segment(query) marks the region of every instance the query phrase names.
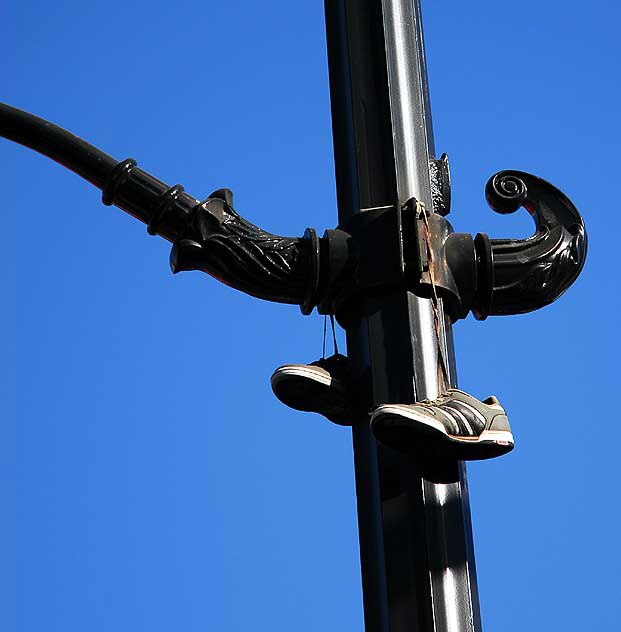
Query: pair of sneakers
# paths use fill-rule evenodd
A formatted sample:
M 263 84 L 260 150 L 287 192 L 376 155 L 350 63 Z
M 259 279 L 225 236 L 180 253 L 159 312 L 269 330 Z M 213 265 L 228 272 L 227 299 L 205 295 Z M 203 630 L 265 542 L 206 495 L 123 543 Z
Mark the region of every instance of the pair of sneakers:
M 371 429 L 378 441 L 402 453 L 412 453 L 420 450 L 439 456 L 443 455 L 462 460 L 479 460 L 497 457 L 512 450 L 514 441 L 505 411 L 496 398 L 492 396 L 482 401 L 459 389 L 451 389 L 434 400 L 425 400 L 410 404 L 382 404 L 371 412 Z M 338 425 L 352 425 L 349 360 L 339 353 L 309 364 L 291 364 L 278 367 L 271 377 L 272 388 L 278 399 L 286 405 L 297 410 L 317 412 Z

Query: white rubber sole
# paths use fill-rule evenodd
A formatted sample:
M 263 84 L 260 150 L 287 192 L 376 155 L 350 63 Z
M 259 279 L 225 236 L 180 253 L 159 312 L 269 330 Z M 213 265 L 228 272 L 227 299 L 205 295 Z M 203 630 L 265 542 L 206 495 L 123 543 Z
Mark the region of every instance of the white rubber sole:
M 514 446 L 513 434 L 509 431 L 484 430 L 479 436 L 471 437 L 454 436 L 448 433 L 442 423 L 428 416 L 418 415 L 408 407 L 397 405 L 384 405 L 377 408 L 371 419 L 371 427 L 378 439 L 390 447 L 399 451 L 408 452 L 425 446 L 430 441 L 452 450 L 454 455 L 461 460 L 479 460 L 502 455 L 512 450 Z M 403 424 L 404 419 L 411 420 L 414 424 Z M 381 424 L 376 423 L 378 419 L 382 420 Z
M 341 383 L 333 379 L 330 373 L 320 367 L 312 367 L 308 365 L 299 365 L 293 364 L 279 367 L 274 373 L 271 378 L 271 384 L 274 385 L 283 379 L 294 377 L 298 377 L 312 380 L 325 386 L 337 385 Z
M 327 371 L 319 366 L 301 365 L 285 365 L 278 368 L 271 377 L 271 386 L 277 398 L 286 405 L 296 410 L 319 413 L 334 423 L 347 426 L 351 425 L 351 415 L 348 410 L 348 405 L 346 401 L 347 391 L 346 385 L 340 380 L 336 379 Z

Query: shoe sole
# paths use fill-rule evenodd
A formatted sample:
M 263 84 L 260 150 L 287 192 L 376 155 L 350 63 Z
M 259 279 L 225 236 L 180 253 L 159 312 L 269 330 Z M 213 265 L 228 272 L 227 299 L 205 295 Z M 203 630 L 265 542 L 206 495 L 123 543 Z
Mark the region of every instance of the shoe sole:
M 351 418 L 343 412 L 343 403 L 347 390 L 344 384 L 339 380 L 334 379 L 326 370 L 314 370 L 306 365 L 286 365 L 281 367 L 271 376 L 271 386 L 277 398 L 288 407 L 305 412 L 314 412 L 324 416 L 334 423 L 345 426 L 351 426 Z M 322 406 L 320 410 L 318 406 L 320 402 Z M 299 378 L 294 381 L 289 378 Z
M 409 409 L 397 406 L 381 406 L 371 418 L 371 428 L 377 439 L 389 447 L 403 453 L 413 453 L 417 451 L 433 450 L 439 454 L 448 454 L 459 460 L 484 460 L 504 455 L 515 447 L 512 432 L 487 430 L 477 437 L 459 437 L 449 434 L 441 423 L 427 417 L 423 420 L 411 414 Z

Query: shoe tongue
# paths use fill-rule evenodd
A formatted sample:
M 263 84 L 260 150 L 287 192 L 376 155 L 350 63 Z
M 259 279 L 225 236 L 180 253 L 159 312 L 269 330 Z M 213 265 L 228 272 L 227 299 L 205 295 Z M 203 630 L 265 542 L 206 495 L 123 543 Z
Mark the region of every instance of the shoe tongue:
M 311 365 L 322 366 L 334 366 L 342 363 L 347 361 L 347 357 L 341 354 L 335 354 L 326 358 L 322 358 L 318 360 L 311 363 Z
M 314 361 L 310 363 L 310 366 L 317 366 L 323 368 L 325 367 L 328 359 L 326 358 L 321 358 L 320 360 Z
M 494 395 L 490 396 L 486 399 L 481 402 L 485 404 L 487 404 L 485 405 L 500 407 L 500 403 L 498 399 L 494 396 L 492 396 Z

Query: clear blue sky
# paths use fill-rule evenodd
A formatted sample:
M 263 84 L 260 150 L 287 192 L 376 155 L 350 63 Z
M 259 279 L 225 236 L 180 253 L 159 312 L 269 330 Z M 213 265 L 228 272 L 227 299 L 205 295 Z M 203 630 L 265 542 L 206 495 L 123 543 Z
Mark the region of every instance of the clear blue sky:
M 296 307 L 264 303 L 236 292 L 199 273 L 169 274 L 167 242 L 147 236 L 143 225 L 114 208 L 103 207 L 97 190 L 49 160 L 2 140 L 0 154 L 4 222 L 1 325 L 4 337 L 0 434 L 0 630 L 10 632 L 360 631 L 363 627 L 350 432 L 315 416 L 286 410 L 272 395 L 268 378 L 277 364 L 315 359 L 321 353 L 321 318 L 301 316 Z M 610 1 L 428 2 L 423 5 L 437 148 L 452 157 L 454 228 L 497 236 L 525 236 L 532 230 L 528 215 L 497 217 L 486 207 L 482 187 L 497 169 L 516 168 L 542 175 L 567 193 L 585 216 L 591 249 L 581 278 L 556 304 L 531 315 L 461 322 L 454 328 L 461 386 L 480 396 L 496 393 L 510 413 L 518 447 L 507 458 L 468 466 L 483 620 L 485 630 L 614 630 L 621 619 L 618 470 L 619 236 L 618 223 L 619 3 Z M 2 7 L 3 100 L 66 127 L 119 159 L 130 156 L 170 185 L 179 182 L 198 199 L 224 185 L 234 190 L 236 207 L 247 218 L 276 233 L 300 235 L 309 224 L 323 230 L 337 223 L 322 1 L 272 1 L 128 3 L 20 1 Z

